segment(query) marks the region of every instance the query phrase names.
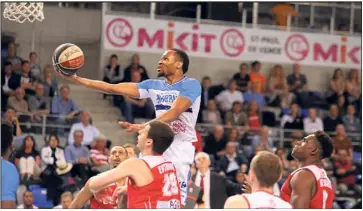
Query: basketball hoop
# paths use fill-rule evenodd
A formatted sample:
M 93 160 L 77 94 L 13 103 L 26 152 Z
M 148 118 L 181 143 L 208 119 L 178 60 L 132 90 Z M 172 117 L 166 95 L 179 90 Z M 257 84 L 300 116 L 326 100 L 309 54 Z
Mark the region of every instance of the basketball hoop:
M 29 22 L 33 22 L 36 20 L 41 21 L 39 22 L 43 21 L 44 17 L 43 10 L 43 3 L 31 3 L 17 2 L 15 3 L 5 3 L 5 8 L 3 14 L 4 18 L 6 18 L 12 21 L 13 21 L 20 23 L 24 23 L 27 19 Z

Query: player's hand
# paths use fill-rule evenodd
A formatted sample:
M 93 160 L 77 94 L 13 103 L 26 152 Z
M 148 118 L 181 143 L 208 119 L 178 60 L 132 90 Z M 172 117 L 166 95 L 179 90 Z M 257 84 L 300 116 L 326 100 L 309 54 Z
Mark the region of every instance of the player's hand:
M 124 131 L 129 132 L 137 132 L 144 128 L 146 126 L 142 124 L 134 124 L 127 122 L 119 122 L 119 124 L 123 127 L 127 129 Z
M 243 193 L 251 193 L 252 191 L 251 192 L 251 187 L 247 180 L 247 178 L 244 182 L 243 186 L 242 184 L 242 189 Z
M 126 194 L 127 190 L 127 185 L 122 185 L 124 186 L 118 186 L 115 190 L 112 196 L 112 198 L 115 202 L 116 201 L 123 195 Z
M 72 81 L 74 82 L 78 81 L 76 79 L 77 75 L 76 74 L 72 75 L 69 76 L 62 73 L 59 69 L 54 66 L 53 67 L 54 69 L 57 74 L 62 78 L 66 80 Z

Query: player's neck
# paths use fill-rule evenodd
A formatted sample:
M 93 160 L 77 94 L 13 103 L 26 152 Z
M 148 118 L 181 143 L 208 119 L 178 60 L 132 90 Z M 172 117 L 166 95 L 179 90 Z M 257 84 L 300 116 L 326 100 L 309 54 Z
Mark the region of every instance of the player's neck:
M 180 75 L 176 74 L 171 76 L 166 77 L 166 79 L 168 83 L 169 84 L 173 84 L 183 79 L 184 77 L 184 75 Z
M 303 167 L 311 165 L 315 165 L 319 166 L 321 165 L 321 161 L 319 160 L 312 160 L 306 159 L 308 160 L 302 161 L 299 162 L 299 166 L 300 168 Z
M 251 187 L 251 189 L 252 193 L 259 192 L 263 192 L 273 195 L 273 189 L 272 187 L 268 188 L 264 188 L 256 186 L 257 187 Z

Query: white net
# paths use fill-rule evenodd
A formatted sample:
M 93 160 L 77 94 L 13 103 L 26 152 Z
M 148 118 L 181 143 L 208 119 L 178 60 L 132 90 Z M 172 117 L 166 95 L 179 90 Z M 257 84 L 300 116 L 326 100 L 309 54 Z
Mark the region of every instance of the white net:
M 16 3 L 5 3 L 4 7 L 5 6 L 3 14 L 4 18 L 6 18 L 12 21 L 13 21 L 20 23 L 24 23 L 27 19 L 30 23 L 36 21 L 34 20 L 43 21 L 44 17 L 43 10 L 43 3 L 36 3 L 22 2 L 18 2 Z

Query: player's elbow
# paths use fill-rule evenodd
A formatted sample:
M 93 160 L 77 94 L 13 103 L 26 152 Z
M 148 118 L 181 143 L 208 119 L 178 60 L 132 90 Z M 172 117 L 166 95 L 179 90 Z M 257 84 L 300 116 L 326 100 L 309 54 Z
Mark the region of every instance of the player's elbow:
M 98 183 L 97 179 L 98 181 L 97 176 L 93 176 L 95 177 L 90 178 L 88 182 L 88 186 L 90 191 L 93 193 L 98 192 L 99 188 L 100 190 L 99 181 Z

